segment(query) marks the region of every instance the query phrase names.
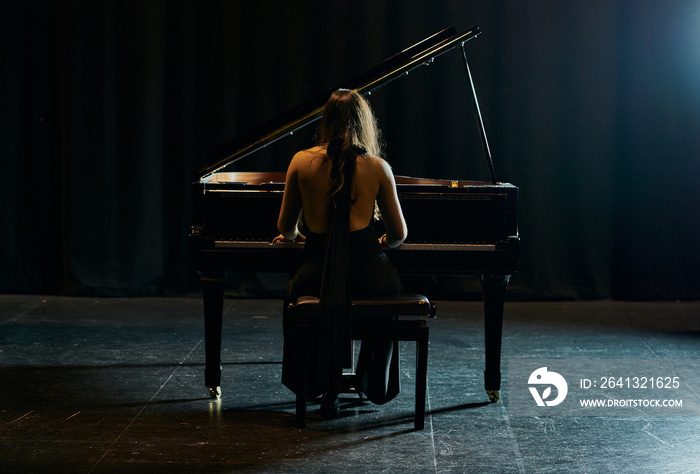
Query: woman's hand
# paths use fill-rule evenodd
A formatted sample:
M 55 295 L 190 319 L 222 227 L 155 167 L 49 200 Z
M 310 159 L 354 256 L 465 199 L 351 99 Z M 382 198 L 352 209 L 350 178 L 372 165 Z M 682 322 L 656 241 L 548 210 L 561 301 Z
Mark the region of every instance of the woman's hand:
M 281 234 L 276 237 L 272 240 L 271 245 L 278 244 L 276 243 L 293 242 L 303 242 L 305 241 L 305 237 L 302 233 L 297 233 L 297 236 L 292 240 L 286 239 L 283 234 Z
M 378 240 L 381 247 L 382 246 L 384 248 L 388 247 L 387 242 L 387 235 L 385 234 L 378 238 Z
M 280 234 L 272 240 L 271 245 L 276 244 L 282 242 L 289 242 L 289 240 L 285 239 L 284 235 Z
M 403 240 L 390 241 L 388 238 L 387 234 L 384 234 L 378 239 L 379 243 L 382 248 L 395 248 L 400 246 L 403 242 Z

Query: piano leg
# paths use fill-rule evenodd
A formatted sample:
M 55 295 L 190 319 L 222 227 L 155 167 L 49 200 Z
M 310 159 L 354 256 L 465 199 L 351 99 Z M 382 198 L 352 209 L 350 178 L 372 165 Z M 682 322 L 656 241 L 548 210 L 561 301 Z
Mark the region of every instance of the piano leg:
M 205 335 L 205 384 L 212 398 L 219 398 L 221 394 L 220 385 L 222 368 L 221 363 L 221 350 L 223 303 L 225 276 L 225 271 L 216 271 L 212 272 L 202 272 L 200 276 L 203 292 Z
M 485 389 L 491 401 L 496 403 L 500 398 L 500 389 L 501 375 L 500 370 L 502 327 L 505 293 L 510 275 L 486 274 L 481 276 L 481 281 L 483 293 L 485 324 L 485 366 L 484 377 Z

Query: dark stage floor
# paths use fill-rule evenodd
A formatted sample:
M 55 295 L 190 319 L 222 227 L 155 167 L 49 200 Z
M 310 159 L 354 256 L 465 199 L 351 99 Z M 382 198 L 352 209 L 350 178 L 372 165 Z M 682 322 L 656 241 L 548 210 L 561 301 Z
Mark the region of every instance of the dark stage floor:
M 324 422 L 311 413 L 308 430 L 294 428 L 294 396 L 280 384 L 282 345 L 280 302 L 275 300 L 225 300 L 223 398 L 216 402 L 209 398 L 203 384 L 204 347 L 201 301 L 196 298 L 103 299 L 0 295 L 0 472 L 350 472 L 700 472 L 700 416 L 690 416 L 517 416 L 509 412 L 508 359 L 683 359 L 692 371 L 682 374 L 687 406 L 700 397 L 700 303 L 627 303 L 615 302 L 507 303 L 503 342 L 503 385 L 501 402 L 490 404 L 482 388 L 483 344 L 481 309 L 479 303 L 439 302 L 438 319 L 431 321 L 426 430 L 412 430 L 414 355 L 411 345 L 402 345 L 402 393 L 393 402 L 380 407 L 369 404 L 358 406 L 348 397 L 342 418 Z

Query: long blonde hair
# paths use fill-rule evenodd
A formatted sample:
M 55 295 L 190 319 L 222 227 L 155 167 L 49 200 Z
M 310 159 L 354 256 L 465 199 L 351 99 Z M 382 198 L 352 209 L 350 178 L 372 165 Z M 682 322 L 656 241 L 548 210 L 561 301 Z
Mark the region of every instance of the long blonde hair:
M 324 112 L 320 124 L 318 141 L 320 145 L 327 145 L 335 138 L 342 138 L 347 144 L 361 147 L 376 156 L 382 156 L 381 134 L 374 113 L 369 104 L 356 90 L 340 89 L 334 92 L 324 107 Z
M 346 177 L 352 182 L 355 158 L 364 155 L 368 152 L 376 156 L 381 156 L 382 152 L 380 133 L 375 116 L 368 102 L 356 90 L 340 89 L 333 93 L 325 106 L 319 129 L 319 145 L 327 147 L 327 153 L 332 163 L 331 172 L 331 180 L 327 204 L 332 203 L 346 183 Z

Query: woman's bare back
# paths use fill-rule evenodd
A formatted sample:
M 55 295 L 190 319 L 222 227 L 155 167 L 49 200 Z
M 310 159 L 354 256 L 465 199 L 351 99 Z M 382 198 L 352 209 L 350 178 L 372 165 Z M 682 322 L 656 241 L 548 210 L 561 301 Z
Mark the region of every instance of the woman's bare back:
M 331 163 L 324 147 L 317 146 L 297 153 L 293 158 L 288 169 L 285 193 L 278 223 L 279 230 L 287 238 L 292 237 L 300 213 L 303 208 L 304 219 L 309 230 L 316 233 L 326 233 L 327 213 L 325 202 L 330 184 L 330 175 Z M 352 190 L 353 205 L 351 209 L 349 226 L 351 231 L 363 229 L 371 223 L 374 213 L 376 200 L 387 230 L 386 245 L 397 246 L 405 239 L 407 231 L 398 200 L 393 174 L 386 161 L 370 154 L 357 158 Z

